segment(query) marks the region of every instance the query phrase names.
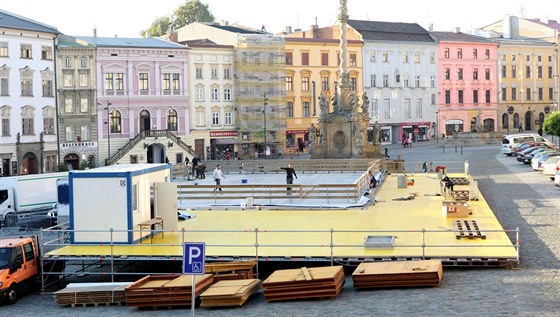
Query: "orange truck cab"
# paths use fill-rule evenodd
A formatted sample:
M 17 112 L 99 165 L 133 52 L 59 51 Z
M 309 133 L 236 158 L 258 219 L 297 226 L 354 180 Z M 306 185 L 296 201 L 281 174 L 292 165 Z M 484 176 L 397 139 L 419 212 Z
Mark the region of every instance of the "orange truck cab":
M 40 265 L 37 238 L 33 236 L 29 237 L 7 238 L 0 238 L 0 302 L 6 301 L 11 304 L 16 302 L 20 293 L 24 290 L 37 284 L 40 271 Z

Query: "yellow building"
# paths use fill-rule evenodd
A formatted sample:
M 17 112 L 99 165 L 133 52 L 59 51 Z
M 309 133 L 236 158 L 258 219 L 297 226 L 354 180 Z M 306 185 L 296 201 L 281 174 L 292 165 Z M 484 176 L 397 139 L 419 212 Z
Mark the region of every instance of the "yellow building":
M 317 125 L 317 120 L 320 114 L 318 107 L 318 97 L 323 93 L 329 101 L 329 111 L 332 111 L 332 105 L 330 101 L 339 80 L 340 70 L 340 27 L 337 25 L 321 28 L 314 24 L 309 30 L 285 34 L 286 80 L 286 105 L 287 109 L 286 116 L 287 126 L 285 139 L 286 153 L 297 153 L 300 144 L 304 144 L 308 139 L 308 130 L 312 124 Z M 348 70 L 353 90 L 361 96 L 363 92 L 362 67 L 362 51 L 363 43 L 360 39 L 359 34 L 349 27 L 347 35 L 348 59 L 349 63 Z

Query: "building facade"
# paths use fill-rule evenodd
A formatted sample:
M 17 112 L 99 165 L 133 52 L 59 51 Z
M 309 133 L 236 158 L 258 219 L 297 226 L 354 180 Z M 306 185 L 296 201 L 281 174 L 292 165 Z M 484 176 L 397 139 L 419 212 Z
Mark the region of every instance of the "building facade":
M 4 176 L 24 174 L 35 174 L 56 171 L 58 163 L 57 158 L 57 116 L 55 88 L 56 87 L 55 50 L 56 37 L 60 34 L 56 28 L 0 10 L 0 95 L 0 109 L 1 121 L 0 147 L 1 169 L 0 174 Z

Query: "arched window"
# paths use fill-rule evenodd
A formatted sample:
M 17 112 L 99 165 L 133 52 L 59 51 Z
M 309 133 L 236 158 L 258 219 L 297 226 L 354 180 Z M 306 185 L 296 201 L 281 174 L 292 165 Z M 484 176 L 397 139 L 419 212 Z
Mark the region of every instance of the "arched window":
M 176 131 L 178 130 L 177 117 L 177 111 L 173 109 L 169 109 L 168 113 L 167 122 L 167 129 L 170 131 Z
M 519 114 L 517 113 L 515 113 L 513 119 L 513 126 L 514 124 L 513 128 L 515 129 L 518 129 L 520 125 L 519 118 Z
M 509 127 L 509 118 L 508 114 L 504 113 L 502 116 L 502 125 L 503 129 L 508 129 Z
M 121 115 L 119 111 L 115 110 L 114 109 L 111 113 L 110 120 L 110 132 L 113 133 L 120 133 L 122 132 Z

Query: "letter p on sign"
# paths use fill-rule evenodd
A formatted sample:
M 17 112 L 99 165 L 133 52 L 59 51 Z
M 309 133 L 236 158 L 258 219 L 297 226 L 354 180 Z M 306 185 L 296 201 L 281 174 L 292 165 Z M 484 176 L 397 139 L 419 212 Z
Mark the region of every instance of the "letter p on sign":
M 185 243 L 183 250 L 183 274 L 202 275 L 205 273 L 204 264 L 205 266 L 205 243 Z

